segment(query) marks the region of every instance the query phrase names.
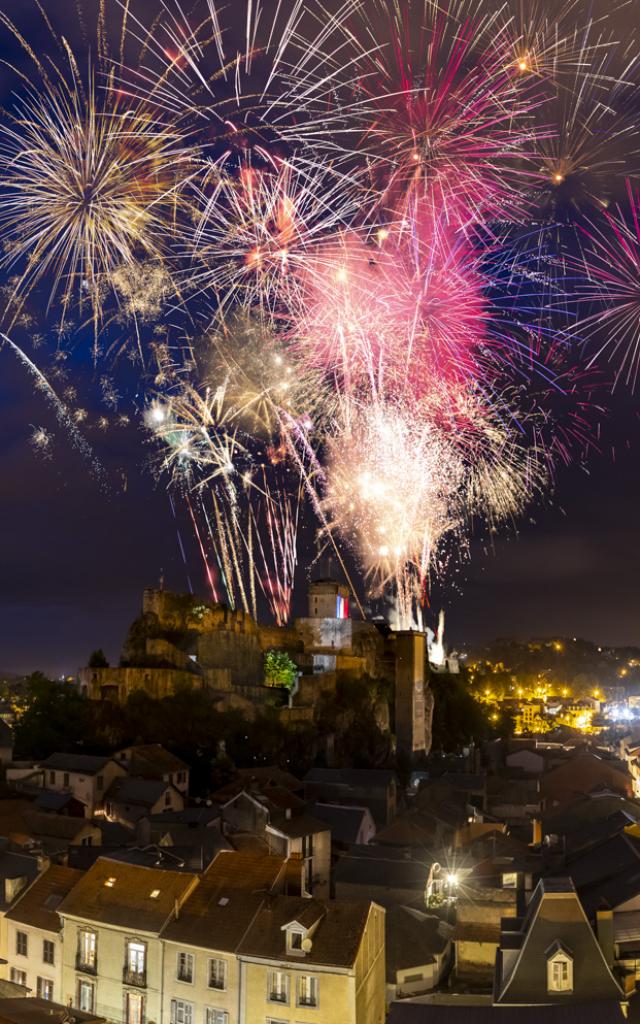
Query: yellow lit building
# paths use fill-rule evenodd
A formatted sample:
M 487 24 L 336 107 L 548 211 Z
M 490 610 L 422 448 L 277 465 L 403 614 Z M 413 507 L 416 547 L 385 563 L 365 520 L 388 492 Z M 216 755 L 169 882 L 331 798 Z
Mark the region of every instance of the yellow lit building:
M 385 911 L 375 903 L 359 902 L 329 902 L 281 896 L 265 903 L 239 948 L 241 1021 L 253 1024 L 295 1024 L 302 1020 L 307 1024 L 385 1024 Z

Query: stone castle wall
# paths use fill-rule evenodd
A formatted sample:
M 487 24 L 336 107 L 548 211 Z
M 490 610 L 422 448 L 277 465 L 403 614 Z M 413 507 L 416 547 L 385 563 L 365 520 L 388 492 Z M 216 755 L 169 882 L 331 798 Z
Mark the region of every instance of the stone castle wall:
M 79 676 L 81 691 L 86 693 L 88 697 L 98 700 L 105 699 L 123 703 L 132 692 L 143 690 L 151 697 L 158 699 L 173 695 L 178 690 L 183 688 L 202 689 L 204 684 L 201 677 L 190 672 L 174 668 L 122 667 L 106 667 L 102 668 L 85 668 L 80 671 Z

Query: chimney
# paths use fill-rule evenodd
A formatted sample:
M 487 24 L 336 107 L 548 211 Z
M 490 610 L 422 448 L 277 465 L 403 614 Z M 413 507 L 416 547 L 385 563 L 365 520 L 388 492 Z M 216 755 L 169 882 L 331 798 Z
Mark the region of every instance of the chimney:
M 596 919 L 596 929 L 597 939 L 608 966 L 611 967 L 614 962 L 614 934 L 613 911 L 606 908 L 602 908 L 597 910 Z
M 413 760 L 417 755 L 425 753 L 427 748 L 425 723 L 425 687 L 429 683 L 425 677 L 426 659 L 425 633 L 413 631 L 395 632 L 395 730 L 398 750 Z
M 542 842 L 542 824 L 541 820 L 537 818 L 533 818 L 531 823 L 532 825 L 532 832 L 531 845 L 540 845 Z

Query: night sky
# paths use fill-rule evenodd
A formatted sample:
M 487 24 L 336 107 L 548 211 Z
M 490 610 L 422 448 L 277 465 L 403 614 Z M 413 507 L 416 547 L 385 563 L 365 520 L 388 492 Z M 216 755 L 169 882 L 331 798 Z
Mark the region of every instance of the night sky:
M 6 348 L 0 350 L 0 671 L 23 672 L 39 668 L 52 674 L 75 673 L 95 647 L 102 646 L 112 660 L 117 658 L 127 625 L 139 611 L 143 587 L 156 584 L 163 570 L 166 587 L 206 593 L 202 565 L 193 548 L 184 514 L 174 518 L 165 488 L 154 480 L 139 423 L 103 432 L 91 425 L 85 433 L 106 469 L 106 485 L 97 477 L 61 431 L 41 394 L 34 392 L 33 381 Z M 447 611 L 449 637 L 459 646 L 500 636 L 576 635 L 605 644 L 640 644 L 640 479 L 637 471 L 640 399 L 617 393 L 612 398 L 605 451 L 589 459 L 588 473 L 578 466 L 559 468 L 555 495 L 546 506 L 538 505 L 512 531 L 504 530 L 491 550 L 480 540 L 472 547 L 472 556 L 434 596 L 434 619 L 441 601 Z M 82 372 L 87 394 L 96 396 L 100 370 L 91 369 L 90 332 L 78 340 L 67 371 Z M 46 427 L 53 435 L 51 458 L 43 458 L 30 443 L 33 427 Z M 304 609 L 304 572 L 302 568 L 293 610 Z M 0 0 L 0 8 L 13 16 L 26 5 L 13 0 Z M 176 531 L 180 532 L 188 559 L 184 564 Z M 47 340 L 33 355 L 44 362 Z M 99 405 L 90 398 L 84 404 L 97 416 Z M 51 0 L 46 8 L 58 12 L 61 0 Z M 0 77 L 6 103 L 7 74 Z M 0 48 L 7 33 L 0 29 Z

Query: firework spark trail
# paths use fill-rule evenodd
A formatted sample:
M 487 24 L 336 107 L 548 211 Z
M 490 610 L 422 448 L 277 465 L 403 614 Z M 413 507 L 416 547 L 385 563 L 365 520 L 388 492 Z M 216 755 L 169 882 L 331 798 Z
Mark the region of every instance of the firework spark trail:
M 71 439 L 74 446 L 89 464 L 94 475 L 106 487 L 106 479 L 104 471 L 91 446 L 78 429 L 72 416 L 40 369 L 27 355 L 22 348 L 16 344 L 4 333 L 0 331 L 1 347 L 6 344 L 25 367 L 35 381 L 36 389 L 42 393 L 53 411 L 60 425 Z

